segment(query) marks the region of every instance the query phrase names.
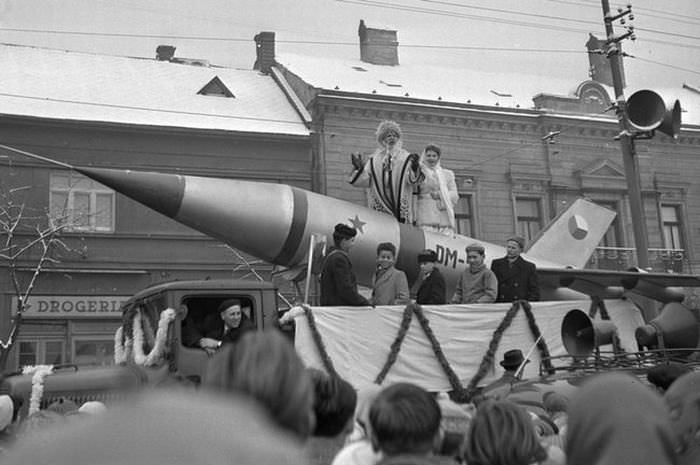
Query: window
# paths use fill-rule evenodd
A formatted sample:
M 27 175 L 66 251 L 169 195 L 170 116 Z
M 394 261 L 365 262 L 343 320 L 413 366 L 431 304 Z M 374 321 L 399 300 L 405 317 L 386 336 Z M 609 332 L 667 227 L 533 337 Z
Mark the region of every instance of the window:
M 110 336 L 98 337 L 80 338 L 73 339 L 73 353 L 72 360 L 74 364 L 81 365 L 90 365 L 105 366 L 114 364 L 114 339 Z
M 527 198 L 516 198 L 516 205 L 517 233 L 525 238 L 528 242 L 533 239 L 542 227 L 542 213 L 539 199 Z
M 455 218 L 458 233 L 467 236 L 473 237 L 473 215 L 471 198 L 471 194 L 459 194 L 459 199 L 455 209 Z
M 677 205 L 661 205 L 661 215 L 663 230 L 664 247 L 668 249 L 684 249 L 682 233 L 682 225 L 680 213 L 680 207 Z
M 190 296 L 183 299 L 183 303 L 187 308 L 187 315 L 182 324 L 182 342 L 184 346 L 197 347 L 196 342 L 207 333 L 220 331 L 223 327 L 222 319 L 218 311 L 219 306 L 225 301 L 232 299 L 240 300 L 243 319 L 240 324 L 244 327 L 255 326 L 256 320 L 254 300 L 246 296 L 216 296 L 201 295 L 197 296 Z
M 601 247 L 621 247 L 623 243 L 619 240 L 621 236 L 620 231 L 620 227 L 618 206 L 618 202 L 614 201 L 603 201 L 595 200 L 595 203 L 618 213 L 603 237 L 599 245 Z
M 20 368 L 27 365 L 46 364 L 57 365 L 64 363 L 64 342 L 59 340 L 31 340 L 29 341 L 18 341 L 17 363 Z
M 114 232 L 114 191 L 84 176 L 71 172 L 53 172 L 50 178 L 50 212 L 53 218 L 69 224 L 68 231 Z

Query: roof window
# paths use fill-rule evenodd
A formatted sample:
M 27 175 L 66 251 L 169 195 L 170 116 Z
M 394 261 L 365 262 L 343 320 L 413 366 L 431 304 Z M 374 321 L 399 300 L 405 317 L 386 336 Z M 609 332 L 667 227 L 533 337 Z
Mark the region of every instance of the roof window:
M 232 98 L 236 97 L 216 75 L 214 78 L 210 80 L 207 84 L 198 91 L 197 94 L 201 95 Z

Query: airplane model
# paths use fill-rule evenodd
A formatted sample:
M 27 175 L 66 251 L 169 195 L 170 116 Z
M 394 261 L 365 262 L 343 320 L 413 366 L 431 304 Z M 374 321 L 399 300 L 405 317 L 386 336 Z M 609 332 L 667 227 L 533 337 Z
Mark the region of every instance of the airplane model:
M 397 248 L 396 266 L 405 272 L 410 285 L 418 278 L 419 268 L 416 258 L 421 249 L 435 250 L 447 283 L 448 297 L 453 292 L 460 274 L 466 267 L 466 246 L 475 242 L 484 245 L 487 267 L 492 259 L 505 255 L 505 247 L 457 234 L 450 236 L 399 223 L 393 216 L 372 210 L 364 206 L 287 185 L 230 179 L 116 169 L 72 166 L 41 156 L 2 145 L 2 147 L 30 157 L 72 169 L 132 199 L 177 221 L 267 262 L 286 267 L 299 267 L 307 261 L 311 235 L 325 235 L 332 244 L 332 232 L 337 222 L 352 225 L 358 232 L 354 246 L 349 252 L 359 284 L 370 287 L 376 266 L 376 247 L 381 242 L 392 242 Z M 552 221 L 533 242 L 522 256 L 537 265 L 543 300 L 579 300 L 594 296 L 602 298 L 620 298 L 626 291 L 665 303 L 683 301 L 684 295 L 676 287 L 700 287 L 700 280 L 697 276 L 660 273 L 646 273 L 640 270 L 620 271 L 582 269 L 615 217 L 615 212 L 583 199 L 578 199 Z

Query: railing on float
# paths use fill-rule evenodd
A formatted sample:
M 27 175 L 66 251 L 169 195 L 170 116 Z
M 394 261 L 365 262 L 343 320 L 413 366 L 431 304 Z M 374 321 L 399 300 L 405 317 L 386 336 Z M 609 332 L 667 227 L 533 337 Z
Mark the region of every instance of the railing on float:
M 637 266 L 637 257 L 635 248 L 614 247 L 598 247 L 591 256 L 585 268 L 597 269 L 616 270 L 625 270 L 629 268 Z M 649 248 L 648 251 L 650 271 L 658 272 L 679 273 L 691 273 L 691 268 L 687 255 L 684 249 Z

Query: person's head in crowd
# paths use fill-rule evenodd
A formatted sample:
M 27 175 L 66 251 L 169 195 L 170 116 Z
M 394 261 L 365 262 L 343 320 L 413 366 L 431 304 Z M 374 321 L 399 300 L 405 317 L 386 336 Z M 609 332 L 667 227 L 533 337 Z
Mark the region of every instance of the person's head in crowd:
M 475 271 L 479 269 L 483 266 L 485 258 L 485 248 L 481 245 L 476 243 L 472 243 L 466 247 L 467 258 L 466 259 L 469 266 L 472 271 Z
M 437 265 L 437 261 L 438 261 L 436 252 L 430 249 L 426 249 L 418 253 L 417 260 L 419 264 L 421 272 L 427 275 L 434 270 Z
M 313 436 L 335 437 L 352 426 L 351 422 L 357 402 L 357 394 L 354 388 L 345 380 L 337 376 L 331 376 L 317 369 L 309 369 L 314 389 L 314 402 L 313 406 L 316 420 Z
M 521 350 L 519 349 L 513 349 L 505 352 L 503 356 L 503 360 L 499 363 L 504 369 L 505 371 L 515 373 L 518 369 L 523 363 L 528 364 L 529 360 L 526 361 Z
M 354 244 L 355 238 L 357 234 L 357 230 L 352 227 L 342 223 L 338 223 L 334 228 L 333 237 L 335 247 L 341 249 L 347 253 Z
M 425 148 L 423 152 L 423 160 L 426 165 L 430 168 L 434 168 L 438 166 L 440 161 L 441 155 L 441 150 L 439 146 L 432 144 L 428 144 Z
M 92 415 L 99 415 L 104 413 L 107 409 L 104 403 L 97 401 L 89 401 L 82 404 L 78 410 L 81 413 Z
M 546 460 L 547 452 L 540 443 L 529 414 L 521 407 L 509 401 L 504 400 L 496 401 L 487 400 L 481 403 L 471 423 L 464 454 L 464 458 L 469 465 L 521 465 L 537 463 Z
M 652 384 L 663 394 L 677 378 L 692 371 L 692 369 L 683 364 L 675 362 L 668 362 L 651 368 L 647 373 L 647 380 Z
M 357 402 L 354 417 L 354 426 L 353 430 L 348 437 L 346 443 L 350 443 L 361 440 L 369 440 L 371 437 L 371 426 L 369 418 L 369 414 L 372 403 L 382 390 L 381 386 L 374 384 L 369 384 L 358 389 L 357 396 Z
M 582 385 L 571 399 L 568 411 L 569 415 L 565 447 L 567 465 L 611 465 L 644 464 L 664 465 L 676 463 L 673 436 L 666 409 L 657 393 L 634 377 L 621 373 L 607 373 L 595 377 Z
M 219 397 L 203 392 L 193 395 L 183 392 L 157 390 L 116 405 L 103 415 L 89 416 L 80 421 L 66 423 L 61 429 L 45 432 L 39 431 L 20 440 L 2 462 L 8 465 L 103 465 L 126 464 L 169 465 L 217 465 L 231 463 L 238 465 L 274 464 L 279 465 L 300 465 L 306 463 L 299 442 L 274 426 L 259 409 L 245 398 L 233 396 Z
M 440 408 L 434 397 L 424 389 L 409 383 L 397 383 L 382 390 L 371 405 L 369 415 L 371 427 L 371 438 L 374 449 L 381 452 L 386 456 L 401 454 L 411 454 L 426 455 L 436 451 L 441 441 L 440 432 L 440 426 L 442 417 Z
M 14 416 L 14 404 L 10 396 L 6 395 L 0 395 L 0 432 L 4 431 L 8 426 L 12 424 Z
M 509 259 L 513 260 L 520 256 L 525 246 L 525 239 L 520 236 L 514 236 L 507 239 L 506 246 L 506 252 Z
M 376 134 L 379 145 L 390 150 L 400 146 L 400 140 L 402 136 L 401 130 L 399 124 L 391 120 L 383 120 L 377 127 Z
M 393 267 L 395 265 L 396 255 L 396 248 L 393 243 L 389 242 L 382 242 L 377 247 L 377 265 L 379 268 L 386 269 Z
M 219 304 L 218 309 L 219 314 L 225 325 L 229 328 L 236 328 L 240 326 L 242 319 L 241 301 L 238 299 L 226 299 Z
M 49 404 L 46 410 L 52 411 L 57 413 L 61 415 L 65 415 L 69 413 L 77 411 L 79 407 L 76 403 L 69 399 L 64 397 L 60 397 Z
M 670 386 L 663 396 L 670 415 L 672 429 L 678 445 L 679 465 L 700 464 L 700 372 L 691 372 L 681 376 L 674 382 Z
M 457 404 L 451 400 L 446 396 L 439 396 L 437 400 L 441 410 L 441 428 L 443 432 L 443 436 L 438 454 L 456 458 L 462 455 L 467 433 L 468 433 L 472 417 L 471 411 L 468 411 L 469 407 Z
M 236 345 L 225 345 L 209 360 L 203 385 L 212 390 L 247 395 L 257 400 L 280 426 L 295 433 L 300 439 L 306 439 L 313 430 L 313 389 L 310 376 L 290 342 L 277 330 L 246 332 Z

